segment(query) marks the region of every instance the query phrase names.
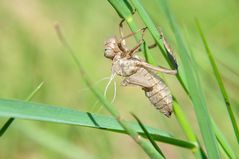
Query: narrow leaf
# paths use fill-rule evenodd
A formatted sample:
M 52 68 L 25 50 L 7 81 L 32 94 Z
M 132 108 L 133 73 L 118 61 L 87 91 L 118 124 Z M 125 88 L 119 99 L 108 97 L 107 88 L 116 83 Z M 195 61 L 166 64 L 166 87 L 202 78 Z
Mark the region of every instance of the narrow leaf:
M 136 120 L 144 132 L 146 136 L 154 147 L 161 155 L 164 159 L 165 157 L 163 153 L 157 144 L 150 135 L 148 131 L 145 127 L 144 125 L 140 120 L 135 114 L 131 113 L 132 115 Z
M 216 134 L 217 140 L 228 157 L 228 158 L 232 159 L 236 159 L 237 158 L 233 150 L 230 145 L 226 139 L 224 135 L 219 129 L 216 125 L 214 121 L 212 119 L 213 126 Z
M 51 122 L 65 124 L 76 125 L 101 129 L 125 134 L 127 132 L 118 124 L 117 120 L 112 117 L 93 114 L 88 112 L 82 112 L 75 110 L 70 109 L 57 106 L 54 106 L 37 103 L 27 102 L 18 100 L 14 100 L 0 99 L 0 116 L 5 117 L 12 117 L 22 119 L 34 120 Z M 190 149 L 196 147 L 193 143 L 174 138 L 174 137 L 167 133 L 157 129 L 147 127 L 147 129 L 152 136 L 153 136 L 155 140 L 160 141 L 171 144 Z M 134 130 L 144 136 L 143 132 L 137 123 L 127 122 Z
M 235 116 L 233 112 L 229 98 L 226 90 L 224 85 L 220 74 L 217 66 L 213 56 L 207 42 L 202 30 L 200 24 L 198 20 L 196 20 L 196 24 L 200 35 L 202 40 L 207 54 L 210 62 L 213 69 L 214 74 L 216 78 L 218 84 L 221 92 L 224 98 L 224 102 L 225 102 L 228 113 L 234 130 L 235 135 L 237 139 L 238 144 L 239 142 L 239 131 Z
M 235 155 L 231 147 L 225 138 L 224 135 L 219 129 L 215 123 L 212 117 L 211 118 L 212 123 L 216 136 L 218 142 L 222 148 L 222 149 L 228 157 L 229 158 L 235 159 Z M 192 50 L 190 46 L 188 46 L 188 47 L 191 53 L 190 56 L 191 54 L 191 59 L 196 72 L 198 72 L 198 69 L 199 67 L 196 60 L 195 61 L 195 57 L 194 55 L 191 51 Z M 199 77 L 196 78 L 199 79 Z M 199 80 L 198 83 L 200 82 Z M 188 40 L 187 41 L 188 43 Z
M 0 130 L 0 137 L 2 137 L 6 131 L 7 130 L 14 120 L 14 118 L 10 117 L 5 123 Z
M 220 157 L 218 146 L 216 142 L 216 138 L 215 134 L 210 118 L 209 112 L 208 112 L 205 99 L 202 89 L 198 83 L 197 85 L 197 76 L 195 71 L 193 67 L 191 67 L 192 65 L 190 60 L 188 51 L 185 46 L 183 39 L 180 34 L 179 29 L 176 22 L 173 17 L 169 8 L 166 0 L 159 0 L 160 3 L 163 10 L 169 21 L 171 27 L 173 31 L 179 47 L 179 56 L 181 57 L 182 63 L 182 67 L 181 67 L 185 73 L 185 74 L 187 81 L 188 90 L 193 103 L 194 108 L 197 119 L 207 151 L 208 155 L 210 159 L 219 159 Z

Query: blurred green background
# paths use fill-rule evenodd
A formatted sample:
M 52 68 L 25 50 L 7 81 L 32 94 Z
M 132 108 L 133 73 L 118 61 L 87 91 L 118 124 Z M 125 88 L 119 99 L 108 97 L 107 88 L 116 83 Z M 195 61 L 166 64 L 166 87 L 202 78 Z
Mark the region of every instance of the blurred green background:
M 54 24 L 59 23 L 68 41 L 77 54 L 77 56 L 92 79 L 103 91 L 107 81 L 97 82 L 111 74 L 111 61 L 103 57 L 104 42 L 107 38 L 118 34 L 118 26 L 120 19 L 107 0 L 73 0 L 69 1 L 57 0 L 43 0 L 39 1 L 27 0 L 0 0 L 0 98 L 25 99 L 28 95 L 40 82 L 44 80 L 44 86 L 32 101 L 70 107 L 83 111 L 96 112 L 100 105 L 95 97 L 87 88 L 83 82 L 76 66 L 66 50 L 59 41 L 54 30 Z M 181 28 L 182 33 L 187 40 L 198 64 L 200 75 L 210 112 L 218 125 L 233 147 L 238 146 L 236 142 L 223 100 L 213 74 L 202 43 L 197 32 L 194 20 L 195 16 L 200 20 L 204 33 L 221 72 L 232 103 L 233 110 L 238 118 L 239 106 L 238 96 L 239 90 L 239 0 L 209 0 L 186 0 L 176 1 L 170 0 L 169 4 Z M 124 158 L 148 158 L 145 154 L 129 136 L 88 128 L 31 121 L 24 121 L 16 120 L 1 140 L 0 147 L 0 159 L 35 159 L 56 158 L 61 159 L 70 158 L 113 158 L 117 159 Z M 133 112 L 146 124 L 169 132 L 178 138 L 186 139 L 174 116 L 169 119 L 165 117 L 157 111 L 151 105 L 140 88 L 119 86 L 121 79 L 117 77 L 117 96 L 114 104 L 127 120 L 133 120 L 128 112 Z M 173 93 L 179 100 L 195 131 L 200 136 L 192 106 L 187 96 L 174 76 L 163 75 Z M 167 20 L 158 6 L 157 0 L 141 0 L 157 26 L 161 26 L 177 56 L 177 46 L 168 25 Z M 173 146 L 160 143 L 159 144 L 167 158 L 193 158 L 191 151 Z M 151 51 L 158 64 L 168 67 L 158 48 Z M 139 25 L 143 27 L 142 23 L 136 13 L 135 18 Z M 108 91 L 108 99 L 112 98 L 113 87 Z M 132 48 L 135 43 L 133 38 L 127 41 Z M 152 38 L 146 34 L 146 41 L 153 43 Z M 108 114 L 104 109 L 96 113 Z M 130 31 L 125 25 L 125 33 Z M 1 125 L 7 119 L 1 119 Z

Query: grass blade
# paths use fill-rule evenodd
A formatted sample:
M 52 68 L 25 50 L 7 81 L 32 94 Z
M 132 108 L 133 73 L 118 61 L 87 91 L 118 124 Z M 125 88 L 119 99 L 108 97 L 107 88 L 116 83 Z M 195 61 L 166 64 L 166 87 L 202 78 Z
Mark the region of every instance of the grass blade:
M 214 121 L 212 117 L 211 118 L 212 123 L 216 136 L 218 142 L 222 148 L 221 150 L 223 150 L 227 156 L 229 158 L 234 159 L 236 158 L 235 154 L 232 149 L 231 147 L 224 136 L 224 135 L 219 129 Z M 199 65 L 198 65 L 196 60 L 195 59 L 194 54 L 192 54 L 191 48 L 189 45 L 188 47 L 191 53 L 190 56 L 191 54 L 191 59 L 193 63 L 193 67 L 196 69 L 194 70 L 198 72 Z M 199 77 L 196 78 L 199 79 Z M 188 43 L 188 40 L 187 41 Z M 199 84 L 199 81 L 198 82 Z
M 220 74 L 217 66 L 212 54 L 205 37 L 201 28 L 200 24 L 198 20 L 196 20 L 197 29 L 198 29 L 200 36 L 202 40 L 207 54 L 210 62 L 213 69 L 214 74 L 216 78 L 218 84 L 221 92 L 223 96 L 230 119 L 234 130 L 234 133 L 237 139 L 238 144 L 239 142 L 239 131 L 236 120 L 235 116 L 233 112 L 229 98 L 226 90 L 224 85 Z
M 37 92 L 41 89 L 44 84 L 44 82 L 41 82 L 31 93 L 25 100 L 28 101 L 30 101 Z
M 12 117 L 22 119 L 34 120 L 51 122 L 63 124 L 76 125 L 94 128 L 121 133 L 125 134 L 127 132 L 118 124 L 117 120 L 112 117 L 93 114 L 88 112 L 82 112 L 66 108 L 63 108 L 58 106 L 54 106 L 36 103 L 22 101 L 18 100 L 14 100 L 0 99 L 0 116 L 5 117 Z M 161 141 L 167 143 L 190 149 L 196 147 L 193 143 L 174 138 L 174 137 L 167 133 L 154 128 L 146 127 L 149 132 L 157 141 Z M 131 122 L 126 123 L 131 126 L 134 130 L 143 136 L 144 133 L 138 125 L 138 124 Z
M 181 127 L 189 141 L 193 142 L 198 146 L 193 150 L 193 154 L 194 152 L 196 158 L 202 159 L 206 159 L 207 157 L 204 151 L 199 143 L 197 138 L 193 131 L 193 130 L 188 121 L 185 115 L 184 114 L 184 113 L 180 106 L 176 100 L 175 98 L 173 104 L 174 107 L 173 107 L 175 114 L 176 117 Z
M 228 158 L 232 159 L 236 159 L 237 158 L 233 150 L 227 141 L 224 135 L 218 128 L 213 120 L 212 121 L 212 122 L 216 135 L 218 143 L 219 143 L 226 154 Z
M 165 157 L 158 145 L 156 143 L 150 135 L 148 131 L 145 127 L 144 125 L 140 120 L 135 114 L 131 113 L 132 115 L 136 120 L 142 129 L 149 140 L 156 150 L 160 153 L 163 158 L 165 158 Z
M 8 119 L 5 123 L 0 130 L 0 137 L 2 137 L 11 124 L 14 120 L 15 119 L 11 117 L 11 118 Z
M 9 127 L 15 119 L 11 117 L 11 119 L 10 117 L 2 127 L 0 130 L 0 136 L 1 138 L 3 134 L 4 136 L 4 134 Z M 41 82 L 33 91 L 34 92 L 30 92 L 32 93 L 26 98 L 26 101 L 30 101 L 34 95 L 38 92 L 43 85 L 45 83 Z
M 179 30 L 175 20 L 174 19 L 171 13 L 167 4 L 166 0 L 159 0 L 160 3 L 164 12 L 168 19 L 171 27 L 175 35 L 179 48 L 179 54 L 181 58 L 182 62 L 182 67 L 185 72 L 185 74 L 187 81 L 188 88 L 194 107 L 196 115 L 203 138 L 208 155 L 210 159 L 219 159 L 220 157 L 219 151 L 216 142 L 216 138 L 215 133 L 212 126 L 209 113 L 207 109 L 206 103 L 201 88 L 197 83 L 197 81 L 194 69 L 194 68 L 190 66 L 192 65 L 189 56 L 188 52 L 185 46 L 182 38 L 179 32 Z

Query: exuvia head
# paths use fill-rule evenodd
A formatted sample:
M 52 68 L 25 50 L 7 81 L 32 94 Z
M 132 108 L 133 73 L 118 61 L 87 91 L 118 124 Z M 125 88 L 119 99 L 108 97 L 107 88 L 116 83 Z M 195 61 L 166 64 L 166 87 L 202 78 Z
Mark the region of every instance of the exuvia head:
M 136 34 L 137 32 L 142 31 L 142 39 L 143 41 L 143 37 L 145 30 L 148 28 L 146 27 L 144 28 L 143 28 L 135 32 L 129 34 L 123 37 L 122 33 L 121 32 L 121 37 L 122 38 L 118 39 L 115 37 L 109 38 L 105 43 L 105 48 L 104 55 L 105 57 L 110 59 L 113 60 L 116 55 L 120 55 L 120 57 L 126 57 L 128 55 L 129 51 L 126 46 L 125 41 L 125 39 L 130 37 Z
M 122 51 L 120 50 L 119 46 L 119 42 L 116 37 L 111 37 L 113 38 L 109 38 L 105 43 L 105 47 L 104 54 L 105 57 L 114 60 L 112 59 L 116 56 L 115 55 Z

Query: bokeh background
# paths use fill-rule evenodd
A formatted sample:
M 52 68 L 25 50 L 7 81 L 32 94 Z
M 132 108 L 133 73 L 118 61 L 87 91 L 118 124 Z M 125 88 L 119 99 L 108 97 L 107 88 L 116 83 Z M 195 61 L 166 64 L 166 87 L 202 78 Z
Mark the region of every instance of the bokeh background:
M 104 109 L 99 110 L 100 106 L 93 94 L 89 91 L 83 82 L 76 66 L 66 50 L 59 41 L 54 30 L 54 26 L 57 22 L 61 27 L 67 39 L 94 83 L 103 91 L 107 81 L 102 79 L 111 75 L 111 61 L 103 57 L 104 41 L 114 35 L 119 35 L 118 26 L 120 19 L 107 0 L 50 0 L 0 0 L 0 98 L 25 99 L 28 95 L 40 82 L 44 81 L 44 86 L 32 100 L 37 102 L 69 107 L 83 111 L 95 112 L 108 115 Z M 200 76 L 210 113 L 233 147 L 238 146 L 234 137 L 224 103 L 208 60 L 202 43 L 197 32 L 194 19 L 199 19 L 221 73 L 232 103 L 233 109 L 238 119 L 239 106 L 238 91 L 239 85 L 239 0 L 196 0 L 192 1 L 188 0 L 175 1 L 170 0 L 169 4 L 179 24 L 184 37 L 189 44 L 188 48 L 192 50 L 198 65 Z M 89 128 L 55 124 L 44 122 L 16 120 L 10 128 L 0 142 L 0 159 L 39 159 L 56 158 L 61 159 L 70 158 L 100 158 L 104 159 L 137 158 L 148 158 L 136 143 L 129 136 Z M 133 120 L 128 112 L 133 112 L 146 124 L 166 131 L 181 139 L 186 139 L 174 116 L 169 119 L 165 117 L 153 108 L 140 88 L 120 86 L 121 78 L 117 78 L 117 96 L 114 104 L 127 120 Z M 163 75 L 173 93 L 178 99 L 198 136 L 200 135 L 192 105 L 178 82 L 174 76 Z M 156 24 L 162 28 L 177 56 L 177 46 L 168 25 L 167 20 L 158 6 L 157 0 L 141 0 Z M 170 145 L 159 143 L 159 144 L 167 158 L 181 158 L 186 159 L 193 158 L 191 151 Z M 160 65 L 167 67 L 165 60 L 161 55 L 159 49 L 155 49 L 150 51 Z M 144 27 L 137 14 L 134 16 L 139 26 Z M 133 38 L 128 40 L 129 47 L 133 47 L 135 42 Z M 145 38 L 148 43 L 154 42 L 148 33 Z M 109 87 L 108 98 L 112 98 L 113 88 Z M 7 119 L 1 118 L 1 124 Z M 125 32 L 130 32 L 126 25 Z

